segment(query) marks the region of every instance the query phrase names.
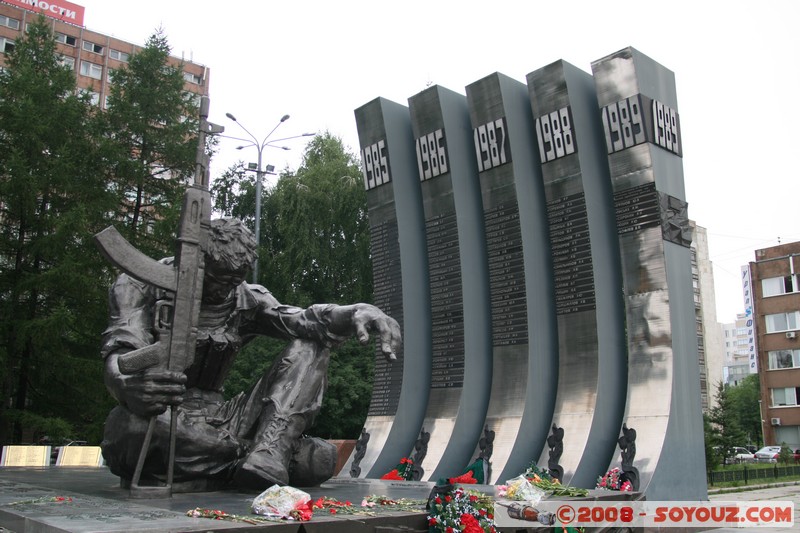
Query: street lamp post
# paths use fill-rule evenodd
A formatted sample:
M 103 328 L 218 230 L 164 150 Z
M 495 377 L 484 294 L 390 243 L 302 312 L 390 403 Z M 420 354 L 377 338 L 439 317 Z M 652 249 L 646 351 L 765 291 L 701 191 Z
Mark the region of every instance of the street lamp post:
M 274 166 L 268 165 L 265 171 L 262 166 L 262 156 L 264 149 L 268 147 L 277 148 L 284 150 L 290 150 L 289 146 L 276 146 L 274 143 L 287 140 L 316 135 L 313 133 L 307 133 L 279 139 L 269 140 L 272 135 L 281 124 L 290 118 L 289 114 L 282 116 L 280 120 L 264 138 L 261 142 L 230 113 L 226 113 L 226 116 L 233 121 L 249 135 L 250 139 L 238 139 L 248 142 L 246 144 L 238 146 L 236 150 L 240 150 L 251 147 L 255 147 L 258 155 L 256 173 L 255 202 L 255 221 L 254 225 L 255 229 L 254 234 L 257 246 L 260 244 L 260 228 L 261 208 L 262 186 L 262 177 L 266 174 L 273 174 Z M 258 259 L 256 258 L 253 265 L 253 283 L 258 283 Z

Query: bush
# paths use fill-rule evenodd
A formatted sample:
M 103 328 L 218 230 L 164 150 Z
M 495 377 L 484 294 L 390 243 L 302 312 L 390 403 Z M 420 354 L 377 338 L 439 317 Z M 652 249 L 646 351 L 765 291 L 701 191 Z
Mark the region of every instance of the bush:
M 13 409 L 8 409 L 5 414 L 8 420 L 19 423 L 24 428 L 31 430 L 36 434 L 46 437 L 52 443 L 59 443 L 74 438 L 74 429 L 72 425 L 64 419 L 57 417 L 45 417 L 32 412 Z
M 781 449 L 778 456 L 778 462 L 780 463 L 787 464 L 793 461 L 793 455 L 792 451 L 785 442 L 781 442 Z

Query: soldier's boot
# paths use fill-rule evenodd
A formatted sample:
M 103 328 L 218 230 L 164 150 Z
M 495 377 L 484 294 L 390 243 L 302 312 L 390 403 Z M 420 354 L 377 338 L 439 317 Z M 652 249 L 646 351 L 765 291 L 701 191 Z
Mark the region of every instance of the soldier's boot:
M 292 457 L 289 470 L 289 476 L 290 484 L 295 487 L 314 487 L 331 478 L 334 474 L 337 461 L 337 449 L 335 445 L 325 440 L 314 437 L 302 437 Z
M 306 425 L 306 419 L 300 414 L 284 415 L 276 412 L 271 415 L 263 431 L 258 435 L 255 445 L 234 473 L 234 482 L 236 486 L 262 490 L 275 484 L 284 485 L 289 484 L 289 465 L 299 438 Z

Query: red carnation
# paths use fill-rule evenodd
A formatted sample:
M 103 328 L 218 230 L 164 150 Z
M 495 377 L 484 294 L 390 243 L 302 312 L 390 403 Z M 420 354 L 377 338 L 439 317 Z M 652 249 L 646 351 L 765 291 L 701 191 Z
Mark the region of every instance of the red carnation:
M 404 480 L 404 478 L 399 475 L 398 469 L 393 469 L 392 471 L 382 476 L 381 479 L 386 480 Z
M 454 484 L 477 484 L 477 480 L 473 476 L 473 472 L 470 470 L 464 474 L 460 476 L 448 479 L 449 483 Z

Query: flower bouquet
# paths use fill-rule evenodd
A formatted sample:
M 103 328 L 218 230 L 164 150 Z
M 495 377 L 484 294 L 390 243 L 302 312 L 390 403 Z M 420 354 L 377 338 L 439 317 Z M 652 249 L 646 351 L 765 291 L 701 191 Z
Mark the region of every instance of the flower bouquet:
M 615 467 L 602 476 L 598 477 L 596 487 L 597 489 L 601 489 L 619 491 L 632 491 L 633 487 L 631 483 L 627 478 L 626 474 L 617 467 Z
M 507 481 L 508 490 L 514 485 L 520 484 L 520 478 L 527 480 L 532 486 L 554 496 L 583 497 L 588 496 L 588 490 L 583 488 L 562 485 L 559 480 L 555 479 L 546 471 L 540 468 L 533 462 L 528 468 L 525 473 L 512 480 Z M 509 499 L 526 499 L 524 498 L 514 498 L 508 496 Z
M 310 520 L 313 511 L 310 505 L 310 495 L 304 491 L 288 486 L 273 485 L 255 498 L 252 504 L 252 509 L 253 513 L 273 518 L 279 518 L 302 521 Z
M 413 461 L 409 458 L 404 457 L 400 461 L 396 468 L 389 472 L 383 475 L 380 479 L 387 480 L 402 480 L 407 481 L 412 479 L 413 473 Z
M 494 518 L 494 507 L 492 498 L 484 494 L 474 491 L 457 488 L 447 493 L 437 495 L 430 506 L 428 518 L 429 533 L 495 533 Z

